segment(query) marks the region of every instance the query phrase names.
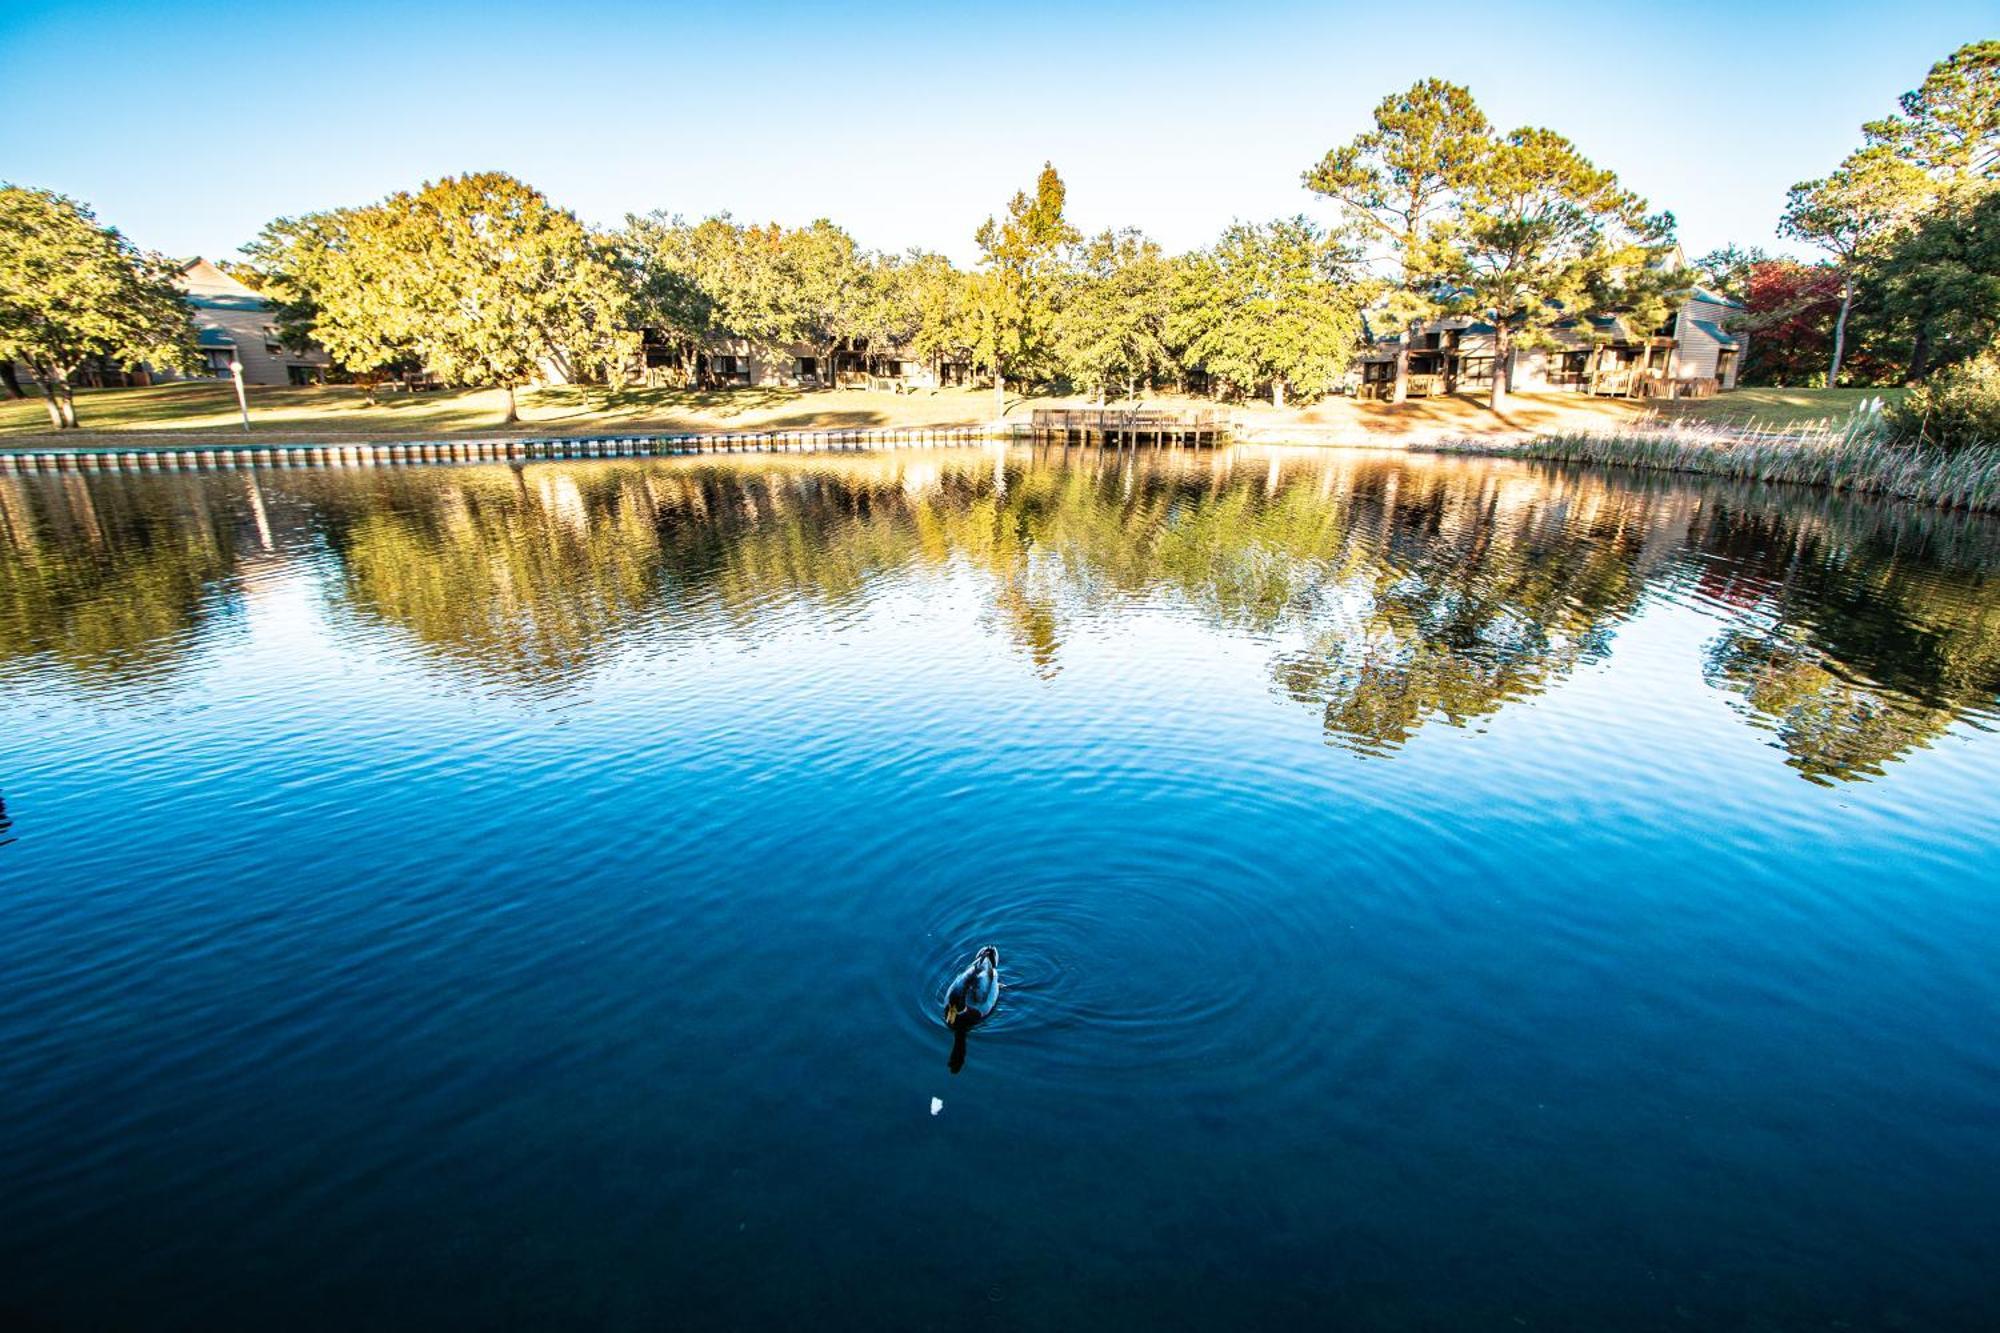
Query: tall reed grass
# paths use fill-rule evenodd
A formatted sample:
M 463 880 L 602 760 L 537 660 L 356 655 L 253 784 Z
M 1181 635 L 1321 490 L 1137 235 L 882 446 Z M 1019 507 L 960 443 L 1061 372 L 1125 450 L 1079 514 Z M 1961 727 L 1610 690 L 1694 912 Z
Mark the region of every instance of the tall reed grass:
M 1799 430 L 1771 432 L 1694 424 L 1649 422 L 1608 432 L 1556 432 L 1523 443 L 1470 439 L 1442 441 L 1433 448 L 1446 452 L 1529 458 L 1570 463 L 1647 468 L 1758 481 L 1820 486 L 1837 491 L 1909 500 L 1950 509 L 2000 512 L 2000 444 L 1981 444 L 1948 450 L 1893 443 L 1876 412 L 1858 412 L 1846 422 Z

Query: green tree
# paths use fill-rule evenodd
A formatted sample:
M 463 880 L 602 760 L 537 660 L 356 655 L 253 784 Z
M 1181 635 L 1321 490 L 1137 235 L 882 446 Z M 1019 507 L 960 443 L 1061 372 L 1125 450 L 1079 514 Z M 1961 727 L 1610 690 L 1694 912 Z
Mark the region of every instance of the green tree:
M 658 330 L 678 346 L 683 384 L 694 383 L 695 359 L 703 342 L 720 331 L 723 319 L 716 289 L 718 272 L 739 242 L 734 226 L 725 218 L 714 218 L 693 226 L 677 216 L 657 211 L 646 215 L 629 215 L 613 239 L 617 258 L 631 294 L 631 315 L 637 325 Z
M 1005 413 L 1005 383 L 1009 373 L 1024 377 L 1035 373 L 1048 353 L 1056 294 L 1067 252 L 1081 237 L 1063 216 L 1067 190 L 1053 165 L 1045 162 L 1032 196 L 1020 191 L 1010 200 L 1005 218 L 988 217 L 975 234 L 985 268 L 972 292 L 972 327 L 976 352 L 993 370 L 996 420 Z
M 1056 361 L 1068 379 L 1103 399 L 1114 386 L 1131 396 L 1170 366 L 1172 359 L 1166 340 L 1172 312 L 1174 269 L 1159 245 L 1135 230 L 1106 231 L 1085 243 L 1062 298 L 1054 336 Z
M 1792 186 L 1779 229 L 1784 234 L 1828 252 L 1842 275 L 1842 290 L 1825 384 L 1830 388 L 1837 386 L 1846 352 L 1847 330 L 1855 302 L 1857 277 L 1865 257 L 1919 215 L 1932 199 L 1934 186 L 1918 165 L 1900 157 L 1880 144 L 1853 154 L 1828 176 Z
M 416 364 L 416 352 L 407 337 L 401 313 L 387 305 L 391 288 L 384 280 L 394 259 L 391 215 L 378 208 L 336 210 L 273 221 L 242 251 L 261 278 L 259 290 L 275 304 L 279 336 L 293 348 L 316 342 L 361 388 L 372 406 L 380 383 L 392 369 Z
M 1755 272 L 1759 266 L 1773 262 L 1773 256 L 1760 247 L 1745 247 L 1732 244 L 1711 251 L 1694 261 L 1692 266 L 1713 291 L 1747 304 L 1750 300 Z
M 1846 353 L 1848 324 L 1865 266 L 1941 202 L 2000 177 L 2000 40 L 1970 43 L 1932 67 L 1920 88 L 1902 95 L 1899 113 L 1863 125 L 1864 144 L 1827 176 L 1793 186 L 1780 226 L 1782 233 L 1829 252 L 1843 273 L 1844 284 L 1826 385 L 1837 385 Z M 1920 366 L 1926 358 L 1927 323 L 1920 310 L 1910 361 Z
M 43 391 L 52 426 L 59 430 L 78 426 L 71 376 L 92 357 L 168 366 L 193 365 L 195 337 L 191 314 L 176 284 L 176 267 L 162 256 L 139 250 L 114 229 L 98 225 L 89 207 L 50 191 L 0 185 L 0 360 L 19 360 L 33 372 Z
M 1459 204 L 1459 240 L 1452 263 L 1455 307 L 1490 318 L 1496 328 L 1491 403 L 1496 409 L 1506 400 L 1516 346 L 1550 345 L 1556 326 L 1574 323 L 1588 312 L 1616 310 L 1633 326 L 1650 331 L 1664 320 L 1671 294 L 1685 276 L 1661 266 L 1672 242 L 1672 215 L 1647 213 L 1644 200 L 1621 186 L 1613 172 L 1592 165 L 1564 137 L 1545 129 L 1523 128 L 1497 140 L 1470 170 Z
M 573 377 L 608 365 L 629 349 L 627 292 L 612 266 L 612 247 L 532 188 L 502 173 L 484 173 L 440 180 L 362 211 L 352 226 L 366 240 L 357 248 L 373 285 L 372 332 L 385 345 L 409 349 L 427 369 L 447 383 L 500 386 L 507 391 L 506 424 L 518 420 L 516 388 L 541 374 L 546 363 Z
M 814 348 L 820 365 L 830 369 L 835 351 L 849 343 L 867 340 L 881 312 L 873 257 L 860 250 L 851 235 L 827 219 L 819 219 L 805 228 L 779 233 L 776 261 L 777 288 L 783 305 L 769 333 L 772 343 L 801 342 Z
M 1399 335 L 1392 401 L 1403 402 L 1408 394 L 1408 333 L 1440 312 L 1438 279 L 1450 267 L 1449 250 L 1455 227 L 1454 204 L 1472 169 L 1490 153 L 1490 126 L 1465 87 L 1430 78 L 1386 98 L 1374 110 L 1374 128 L 1333 150 L 1303 176 L 1306 187 L 1333 200 L 1363 243 L 1366 266 L 1385 283 L 1381 319 Z
M 1946 183 L 1972 178 L 1992 180 L 2000 176 L 2000 40 L 1982 40 L 1965 45 L 1932 67 L 1921 86 L 1899 98 L 1900 113 L 1862 126 L 1869 147 L 1879 146 L 1916 166 L 1934 179 Z
M 910 303 L 909 317 L 913 326 L 906 342 L 910 349 L 941 373 L 946 362 L 966 361 L 975 357 L 975 278 L 952 266 L 943 255 L 914 253 L 898 269 L 894 281 L 902 299 Z
M 1282 406 L 1288 389 L 1310 398 L 1331 392 L 1351 363 L 1361 325 L 1357 286 L 1351 275 L 1352 252 L 1304 216 L 1259 225 L 1233 224 L 1211 250 L 1189 258 L 1181 267 L 1171 332 L 1186 361 L 1248 393 L 1268 384 L 1274 405 Z
M 1934 368 L 1951 366 L 1991 345 L 2000 332 L 2000 187 L 1982 184 L 1949 187 L 1929 211 L 1861 260 L 1860 279 L 1870 294 L 1871 315 L 1885 325 L 1885 332 L 1909 350 L 1903 380 L 1913 386 Z

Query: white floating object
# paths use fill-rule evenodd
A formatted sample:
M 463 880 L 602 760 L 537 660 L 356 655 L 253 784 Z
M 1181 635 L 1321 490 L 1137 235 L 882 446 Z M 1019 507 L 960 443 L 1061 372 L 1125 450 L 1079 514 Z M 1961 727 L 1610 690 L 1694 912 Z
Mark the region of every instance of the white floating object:
M 930 1115 L 937 1116 L 943 1108 L 944 1104 L 940 1098 L 932 1097 L 930 1105 Z

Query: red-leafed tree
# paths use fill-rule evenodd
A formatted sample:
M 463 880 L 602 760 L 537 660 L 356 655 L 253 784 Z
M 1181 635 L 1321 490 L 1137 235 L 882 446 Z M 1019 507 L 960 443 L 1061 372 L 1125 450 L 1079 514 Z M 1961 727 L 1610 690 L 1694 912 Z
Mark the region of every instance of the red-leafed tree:
M 1748 309 L 1740 324 L 1749 336 L 1749 350 L 1742 376 L 1744 384 L 1800 386 L 1817 384 L 1824 379 L 1843 292 L 1843 275 L 1837 267 L 1828 263 L 1808 264 L 1789 259 L 1767 259 L 1748 265 L 1745 298 Z

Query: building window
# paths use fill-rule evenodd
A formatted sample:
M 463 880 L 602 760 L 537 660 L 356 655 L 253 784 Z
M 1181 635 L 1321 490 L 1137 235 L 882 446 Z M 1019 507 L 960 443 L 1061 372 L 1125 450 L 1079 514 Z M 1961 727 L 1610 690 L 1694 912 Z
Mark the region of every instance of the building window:
M 230 365 L 234 355 L 233 350 L 221 349 L 206 349 L 205 354 L 207 365 L 207 373 L 212 377 L 225 379 L 230 377 Z
M 1587 377 L 1587 369 L 1590 353 L 1586 351 L 1568 351 L 1555 358 L 1548 377 L 1548 382 L 1553 386 L 1561 387 L 1581 385 Z
M 797 372 L 798 376 L 803 379 L 817 379 L 819 371 L 819 362 L 817 356 L 801 356 L 797 358 L 798 363 Z
M 291 364 L 287 366 L 288 383 L 295 387 L 307 386 L 317 382 L 317 371 L 315 367 L 309 365 Z

